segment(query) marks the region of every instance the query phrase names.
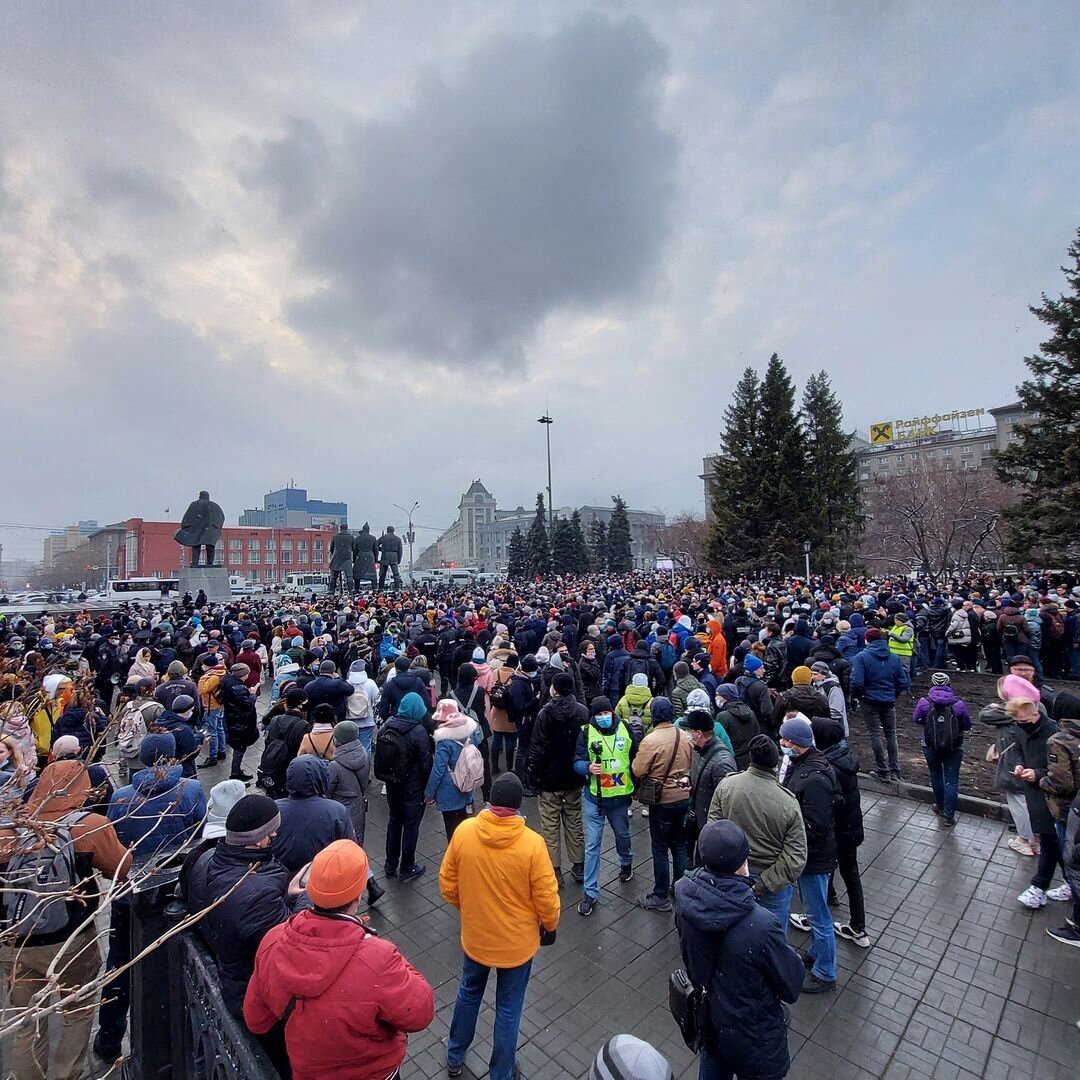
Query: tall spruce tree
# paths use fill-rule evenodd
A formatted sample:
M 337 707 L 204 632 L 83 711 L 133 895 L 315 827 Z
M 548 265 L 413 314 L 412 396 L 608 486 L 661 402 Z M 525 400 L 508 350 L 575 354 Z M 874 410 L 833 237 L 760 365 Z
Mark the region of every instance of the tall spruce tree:
M 1042 565 L 1075 565 L 1080 549 L 1075 522 L 1080 502 L 1080 337 L 1080 229 L 1068 252 L 1073 264 L 1061 268 L 1071 291 L 1053 299 L 1043 293 L 1041 306 L 1028 308 L 1052 333 L 1041 345 L 1041 353 L 1024 358 L 1031 375 L 1016 388 L 1023 408 L 1031 422 L 1016 426 L 1014 439 L 1005 450 L 995 454 L 998 478 L 1022 489 L 1020 506 L 1007 516 L 1007 543 L 1010 555 L 1021 563 L 1033 560 Z
M 626 503 L 618 494 L 612 497 L 614 506 L 607 530 L 607 568 L 614 573 L 629 573 L 633 567 L 631 547 L 631 535 Z
M 760 392 L 760 382 L 753 368 L 747 366 L 724 412 L 725 427 L 721 435 L 721 451 L 715 463 L 710 502 L 710 522 L 705 551 L 706 560 L 716 570 L 725 572 L 744 568 L 760 560 L 760 553 L 753 549 L 757 538 L 748 532 L 748 521 L 756 515 L 757 496 L 754 469 L 754 461 L 759 435 L 758 417 Z
M 806 468 L 803 435 L 795 407 L 795 389 L 783 362 L 775 352 L 770 358 L 761 386 L 757 444 L 755 448 L 756 504 L 746 524 L 751 536 L 759 536 L 765 539 L 765 557 L 770 567 L 776 564 L 795 570 L 802 561 L 802 543 L 805 526 L 805 490 Z
M 526 577 L 527 569 L 526 546 L 525 538 L 521 531 L 520 527 L 515 527 L 510 539 L 508 547 L 508 559 L 507 576 L 509 580 L 521 580 Z
M 588 532 L 588 543 L 589 563 L 591 572 L 598 573 L 607 569 L 607 527 L 601 518 L 594 518 L 590 524 Z
M 823 570 L 841 571 L 849 567 L 864 520 L 858 488 L 858 465 L 851 444 L 851 433 L 844 431 L 842 406 L 832 389 L 827 373 L 823 371 L 809 377 L 803 389 L 801 417 L 805 433 L 804 512 L 803 539 L 811 540 L 815 564 Z
M 526 539 L 526 566 L 528 575 L 532 576 L 547 577 L 551 569 L 551 556 L 549 539 L 545 523 L 546 513 L 543 494 L 538 492 L 535 515 Z
M 575 509 L 570 520 L 571 531 L 573 540 L 573 572 L 581 574 L 588 572 L 589 568 L 589 557 L 579 510 Z
M 553 571 L 557 574 L 563 575 L 575 572 L 575 556 L 573 530 L 569 520 L 556 516 L 553 521 L 551 544 L 551 561 Z

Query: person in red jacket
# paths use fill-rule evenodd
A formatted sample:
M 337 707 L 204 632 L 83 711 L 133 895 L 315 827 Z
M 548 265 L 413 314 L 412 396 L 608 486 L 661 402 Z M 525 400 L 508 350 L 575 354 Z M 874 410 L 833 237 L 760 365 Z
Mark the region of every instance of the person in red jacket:
M 268 931 L 257 950 L 254 972 L 246 990 L 243 1012 L 250 1031 L 262 1035 L 287 1016 L 285 1039 L 294 1080 L 394 1080 L 406 1055 L 406 1033 L 423 1031 L 434 1019 L 433 987 L 405 959 L 394 945 L 375 936 L 355 913 L 368 880 L 368 857 L 355 841 L 343 839 L 330 844 L 312 859 L 305 888 L 314 905 Z

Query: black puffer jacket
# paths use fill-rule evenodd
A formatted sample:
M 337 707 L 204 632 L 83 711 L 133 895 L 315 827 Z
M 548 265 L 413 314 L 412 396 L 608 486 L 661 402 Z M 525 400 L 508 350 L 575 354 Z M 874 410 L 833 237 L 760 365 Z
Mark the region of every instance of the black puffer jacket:
M 811 747 L 800 756 L 792 759 L 784 779 L 784 786 L 796 795 L 802 810 L 807 842 L 807 861 L 803 872 L 809 874 L 829 873 L 837 866 L 836 811 L 841 802 L 841 791 L 829 761 L 821 751 Z
M 864 834 L 858 778 L 859 764 L 852 747 L 836 744 L 822 751 L 831 765 L 842 796 L 842 804 L 837 807 L 834 820 L 837 844 L 847 849 L 857 847 L 863 843 Z
M 600 663 L 595 659 L 587 659 L 583 657 L 578 659 L 578 669 L 581 681 L 583 694 L 583 701 L 586 706 L 591 705 L 593 698 L 601 695 L 602 679 L 602 672 Z
M 221 679 L 218 693 L 223 705 L 223 713 L 228 745 L 233 748 L 244 749 L 254 744 L 259 738 L 255 700 L 242 680 L 236 676 L 230 674 Z
M 749 742 L 757 735 L 761 733 L 761 728 L 757 718 L 751 708 L 743 701 L 726 701 L 718 711 L 715 719 L 721 723 L 730 738 L 735 758 L 737 769 L 741 771 L 749 765 Z
M 254 866 L 254 872 L 225 900 L 199 921 L 199 929 L 216 959 L 224 1002 L 231 1012 L 241 1016 L 245 992 L 253 971 L 256 951 L 266 932 L 288 918 L 291 913 L 286 897 L 290 874 L 268 849 L 231 847 L 222 838 L 216 847 L 203 853 L 195 863 L 186 879 L 185 899 L 189 913 L 202 911 L 228 892 Z
M 1024 781 L 1025 788 L 1024 793 L 1033 832 L 1039 836 L 1055 832 L 1054 820 L 1038 782 L 1048 773 L 1047 745 L 1050 737 L 1059 730 L 1057 725 L 1041 710 L 1038 722 L 1030 727 L 1013 722 L 1010 730 L 1023 766 L 1034 770 L 1036 777 L 1034 784 Z
M 535 721 L 527 760 L 526 773 L 530 785 L 534 790 L 547 792 L 576 790 L 584 785 L 584 779 L 575 771 L 574 762 L 578 737 L 589 719 L 588 709 L 572 697 L 557 697 L 549 700 L 540 711 Z
M 772 914 L 755 902 L 748 878 L 735 875 L 720 875 L 699 867 L 675 884 L 675 916 L 685 968 L 695 985 L 706 985 L 709 1019 L 705 1029 L 708 1054 L 722 1069 L 746 1079 L 786 1077 L 790 1065 L 784 1004 L 798 999 L 805 971 L 799 955 L 786 941 L 786 931 Z

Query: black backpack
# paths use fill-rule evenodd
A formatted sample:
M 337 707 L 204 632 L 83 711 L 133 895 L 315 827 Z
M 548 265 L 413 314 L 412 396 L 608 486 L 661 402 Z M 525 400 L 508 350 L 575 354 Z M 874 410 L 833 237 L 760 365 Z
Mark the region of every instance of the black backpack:
M 627 686 L 632 685 L 632 679 L 635 674 L 645 674 L 648 679 L 649 673 L 649 663 L 647 659 L 640 657 L 631 656 L 626 668 L 625 677 Z
M 1015 641 L 1019 639 L 1020 633 L 1018 625 L 1014 623 L 1007 623 L 1002 630 L 1002 636 L 1005 641 Z
M 925 729 L 927 746 L 938 753 L 949 754 L 959 749 L 962 745 L 963 737 L 954 709 L 951 705 L 935 705 L 926 719 Z
M 410 741 L 406 733 L 386 723 L 379 731 L 375 746 L 373 772 L 378 780 L 389 783 L 405 783 L 409 777 L 410 749 Z

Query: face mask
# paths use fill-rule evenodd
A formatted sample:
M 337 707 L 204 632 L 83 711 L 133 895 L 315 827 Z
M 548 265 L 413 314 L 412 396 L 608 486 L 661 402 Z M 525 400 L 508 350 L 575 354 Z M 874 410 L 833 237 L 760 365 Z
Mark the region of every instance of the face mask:
M 783 755 L 789 758 L 792 758 L 796 756 L 796 752 L 794 748 L 790 747 L 783 747 L 781 748 Z
M 594 719 L 597 726 L 606 729 L 612 727 L 613 718 L 611 714 L 602 714 L 596 716 Z

